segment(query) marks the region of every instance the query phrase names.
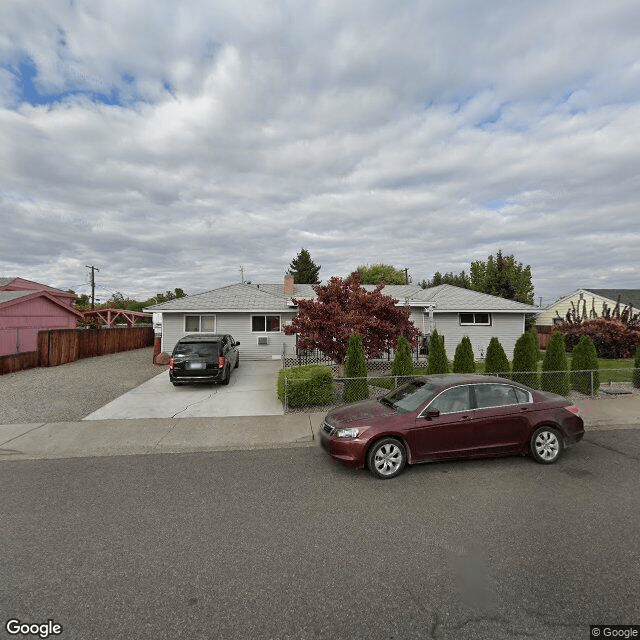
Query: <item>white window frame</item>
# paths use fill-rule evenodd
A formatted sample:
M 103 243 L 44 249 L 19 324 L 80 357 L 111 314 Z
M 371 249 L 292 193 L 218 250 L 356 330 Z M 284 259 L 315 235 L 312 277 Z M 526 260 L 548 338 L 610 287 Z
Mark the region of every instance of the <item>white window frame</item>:
M 492 314 L 488 312 L 459 312 L 459 322 L 460 326 L 492 326 Z M 488 318 L 488 322 L 480 322 L 476 320 L 476 316 L 485 314 Z M 462 317 L 464 315 L 473 315 L 473 322 L 463 322 Z
M 271 314 L 267 313 L 265 314 L 251 314 L 251 332 L 256 334 L 260 333 L 264 334 L 265 333 L 269 334 L 276 333 L 282 333 L 282 318 L 280 314 Z M 255 317 L 265 318 L 265 330 L 253 330 L 253 321 Z M 266 317 L 278 318 L 278 323 L 279 329 L 276 331 L 267 329 L 267 324 Z
M 200 333 L 198 332 L 216 333 L 217 327 L 217 319 L 215 314 L 185 314 L 184 319 L 184 332 L 187 333 Z M 211 329 L 202 330 L 202 318 L 214 318 L 214 327 L 211 331 Z M 198 317 L 198 330 L 187 329 L 187 318 L 193 318 Z

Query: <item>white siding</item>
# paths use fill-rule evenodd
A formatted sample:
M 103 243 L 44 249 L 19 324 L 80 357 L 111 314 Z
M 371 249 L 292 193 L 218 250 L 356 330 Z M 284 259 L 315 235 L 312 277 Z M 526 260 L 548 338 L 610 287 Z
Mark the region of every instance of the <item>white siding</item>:
M 516 341 L 524 333 L 524 317 L 520 314 L 511 314 L 496 312 L 491 312 L 492 322 L 491 326 L 468 325 L 460 326 L 458 313 L 439 313 L 435 312 L 435 323 L 438 333 L 445 337 L 445 347 L 448 357 L 451 361 L 455 354 L 455 349 L 465 335 L 470 337 L 476 359 L 484 357 L 491 338 L 495 336 L 501 343 L 509 360 L 513 359 L 513 351 Z
M 279 315 L 281 319 L 281 327 L 293 318 L 294 312 L 258 312 L 254 313 L 244 312 L 232 313 L 214 313 L 216 317 L 216 333 L 229 334 L 233 336 L 235 340 L 240 342 L 239 351 L 243 360 L 271 360 L 274 356 L 281 357 L 284 348 L 287 355 L 295 355 L 295 336 L 288 336 L 281 332 L 252 332 L 251 315 Z M 179 313 L 163 313 L 163 325 L 162 350 L 170 355 L 179 338 L 185 335 L 184 326 L 184 315 L 199 315 L 194 312 L 189 314 Z M 258 345 L 258 336 L 268 336 L 268 345 Z M 201 315 L 212 315 L 204 313 Z
M 615 306 L 616 302 L 588 292 L 583 292 L 577 291 L 572 295 L 560 300 L 549 306 L 550 307 L 536 316 L 536 324 L 539 326 L 554 326 L 554 319 L 559 315 L 563 320 L 568 311 L 574 308 L 578 309 L 583 314 L 585 302 L 586 302 L 587 317 L 594 307 L 597 315 L 601 315 L 603 310 L 603 304 L 605 301 L 612 310 Z

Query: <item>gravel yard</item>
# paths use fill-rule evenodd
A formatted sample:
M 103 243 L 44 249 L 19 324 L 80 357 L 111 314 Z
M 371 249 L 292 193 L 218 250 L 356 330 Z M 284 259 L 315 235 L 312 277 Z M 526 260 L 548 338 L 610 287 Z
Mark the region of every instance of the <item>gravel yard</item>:
M 0 424 L 77 421 L 153 377 L 167 370 L 167 366 L 153 365 L 153 347 L 84 359 L 55 367 L 30 369 L 0 376 Z

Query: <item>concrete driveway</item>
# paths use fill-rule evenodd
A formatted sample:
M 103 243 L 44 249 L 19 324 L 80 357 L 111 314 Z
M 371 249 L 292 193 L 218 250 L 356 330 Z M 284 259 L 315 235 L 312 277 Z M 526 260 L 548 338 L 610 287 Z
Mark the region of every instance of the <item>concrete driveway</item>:
M 93 420 L 159 418 L 217 417 L 272 415 L 283 415 L 283 408 L 276 396 L 277 371 L 280 367 L 280 361 L 248 361 L 244 360 L 232 373 L 229 385 L 189 385 L 174 387 L 169 380 L 168 370 L 162 373 L 85 417 L 84 420 Z

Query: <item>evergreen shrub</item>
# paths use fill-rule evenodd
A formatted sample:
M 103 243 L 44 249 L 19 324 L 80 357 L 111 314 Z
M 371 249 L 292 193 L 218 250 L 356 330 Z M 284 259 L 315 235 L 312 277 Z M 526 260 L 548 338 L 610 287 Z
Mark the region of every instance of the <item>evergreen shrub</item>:
M 413 359 L 409 342 L 405 336 L 401 334 L 398 339 L 394 359 L 391 370 L 392 375 L 397 376 L 409 376 L 414 374 L 414 368 Z
M 436 374 L 450 373 L 450 370 L 444 342 L 444 337 L 441 337 L 435 329 L 429 341 L 429 351 L 427 373 L 431 375 Z
M 464 336 L 460 343 L 457 345 L 453 362 L 453 373 L 475 373 L 476 368 L 474 354 L 472 344 L 470 339 L 468 336 Z
M 542 364 L 541 385 L 542 390 L 551 392 L 566 396 L 569 392 L 568 360 L 566 354 L 566 349 L 564 337 L 562 333 L 556 331 L 549 342 L 546 351 Z
M 599 363 L 596 348 L 592 340 L 588 336 L 582 335 L 573 349 L 571 367 L 572 372 L 571 379 L 571 384 L 572 388 L 586 395 L 595 394 L 599 388 L 600 383 L 599 376 Z M 593 372 L 593 389 L 592 386 L 592 370 Z
M 538 345 L 534 344 L 531 332 L 525 332 L 515 343 L 512 367 L 512 379 L 515 381 L 535 389 L 539 388 L 538 363 Z
M 509 377 L 510 369 L 510 365 L 503 347 L 497 337 L 492 337 L 488 346 L 485 361 L 485 373 L 492 374 L 498 373 L 504 375 L 501 377 Z
M 358 380 L 346 380 L 344 384 L 343 399 L 346 402 L 354 402 L 365 399 L 369 397 L 369 390 L 367 378 L 367 368 L 362 337 L 358 335 L 352 335 L 349 339 L 347 351 L 344 364 L 344 374 L 345 378 L 363 378 Z

